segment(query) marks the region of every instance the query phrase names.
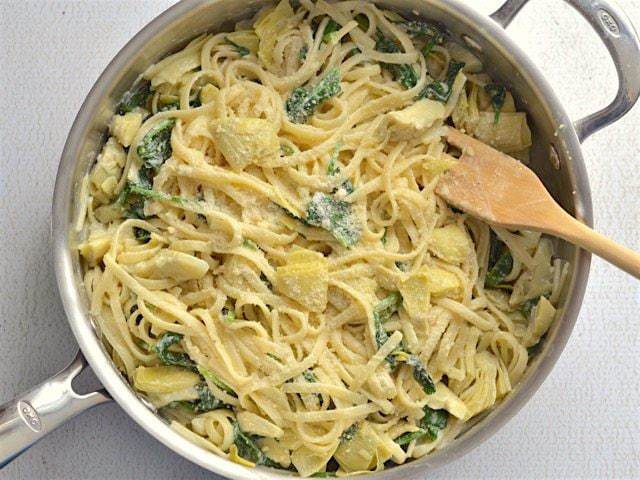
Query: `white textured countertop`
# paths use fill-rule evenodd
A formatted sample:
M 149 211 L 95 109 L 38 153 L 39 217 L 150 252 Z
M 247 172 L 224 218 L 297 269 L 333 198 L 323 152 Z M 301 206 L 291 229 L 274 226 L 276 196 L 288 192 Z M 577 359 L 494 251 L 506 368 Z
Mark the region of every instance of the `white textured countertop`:
M 88 1 L 0 0 L 0 167 L 0 403 L 53 375 L 71 360 L 77 348 L 58 299 L 50 250 L 50 205 L 58 160 L 69 128 L 87 92 L 106 64 L 134 33 L 173 2 L 169 0 L 96 0 Z M 434 473 L 428 478 L 640 478 L 640 283 L 596 258 L 579 320 L 559 363 L 532 400 L 496 435 L 456 463 Z M 173 453 L 144 432 L 114 404 L 108 404 L 70 421 L 1 471 L 2 479 L 192 479 L 216 477 Z M 594 111 L 613 98 L 616 86 L 614 70 L 603 47 L 580 16 L 558 0 L 532 0 L 509 31 L 542 69 L 573 119 Z M 640 251 L 640 106 L 622 120 L 588 140 L 583 149 L 590 176 L 597 230 Z M 640 28 L 640 1 L 619 0 L 633 20 Z M 487 13 L 500 1 L 467 0 Z M 89 377 L 84 383 L 97 383 Z

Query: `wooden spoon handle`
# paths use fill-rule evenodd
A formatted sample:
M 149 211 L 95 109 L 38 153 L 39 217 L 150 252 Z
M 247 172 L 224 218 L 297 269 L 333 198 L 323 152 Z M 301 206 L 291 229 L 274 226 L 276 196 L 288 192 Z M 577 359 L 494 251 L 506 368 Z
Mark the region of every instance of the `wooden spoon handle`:
M 640 254 L 615 242 L 608 238 L 596 232 L 563 211 L 566 216 L 561 223 L 557 223 L 557 232 L 550 232 L 595 254 L 637 278 L 640 279 Z

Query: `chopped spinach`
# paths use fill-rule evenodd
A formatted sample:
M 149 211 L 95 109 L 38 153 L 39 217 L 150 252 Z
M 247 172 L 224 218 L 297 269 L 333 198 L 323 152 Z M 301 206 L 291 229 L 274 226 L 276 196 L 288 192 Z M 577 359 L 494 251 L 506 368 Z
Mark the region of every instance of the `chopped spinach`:
M 335 198 L 322 192 L 316 192 L 313 196 L 307 207 L 307 215 L 306 220 L 309 225 L 323 228 L 331 233 L 342 246 L 346 247 L 350 247 L 354 245 L 358 242 L 361 231 L 358 218 L 353 210 L 352 206 L 349 202 Z
M 327 167 L 327 173 L 329 176 L 333 176 L 339 174 L 341 168 L 337 165 L 335 157 L 331 157 Z
M 322 38 L 322 41 L 328 43 L 332 40 L 333 36 L 334 33 L 338 31 L 341 27 L 340 24 L 339 24 L 332 19 L 331 18 L 325 27 Z
M 513 267 L 513 258 L 510 252 L 506 250 L 500 257 L 496 263 L 487 273 L 485 279 L 485 287 L 490 288 L 495 288 L 509 275 Z
M 327 173 L 330 177 L 336 175 L 340 173 L 340 168 L 337 163 L 338 157 L 339 156 L 340 142 L 338 142 L 335 146 L 332 152 L 327 168 Z
M 349 427 L 345 430 L 343 432 L 340 437 L 340 442 L 346 442 L 352 440 L 355 435 L 357 432 L 358 428 L 358 424 L 354 423 Z
M 408 34 L 415 38 L 422 38 L 443 37 L 442 32 L 438 28 L 431 24 L 421 21 L 415 20 L 410 21 L 406 21 L 400 24 L 404 27 Z
M 227 37 L 225 37 L 225 41 L 232 47 L 234 51 L 240 55 L 242 57 L 246 56 L 250 54 L 250 50 L 249 49 L 238 44 L 234 42 Z
M 409 64 L 396 64 L 382 63 L 381 66 L 392 74 L 393 79 L 406 88 L 413 88 L 417 83 L 419 77 L 413 66 Z M 382 32 L 378 30 L 376 34 L 376 40 L 375 49 L 380 52 L 385 53 L 402 53 L 401 46 L 384 36 Z
M 153 183 L 153 178 L 155 173 L 153 168 L 143 164 L 138 171 L 138 185 L 144 188 L 152 189 Z
M 151 168 L 156 172 L 162 165 L 172 154 L 171 139 L 171 133 L 176 120 L 171 119 L 167 119 L 160 122 L 149 131 L 143 138 L 137 148 L 137 153 L 144 165 Z
M 500 240 L 492 228 L 490 231 L 489 260 L 488 258 L 488 269 L 491 269 L 496 263 L 503 252 L 506 248 L 506 245 Z
M 389 340 L 389 336 L 385 329 L 382 321 L 374 316 L 374 324 L 375 330 L 374 334 L 377 348 L 379 349 Z M 385 359 L 392 369 L 396 367 L 397 363 L 395 358 L 391 353 Z
M 289 156 L 294 154 L 295 153 L 293 148 L 291 146 L 284 144 L 280 146 L 280 150 L 284 157 L 285 156 Z
M 527 352 L 529 357 L 532 357 L 538 354 L 539 354 L 542 349 L 546 335 L 546 334 L 541 337 L 537 343 L 527 348 Z
M 384 232 L 380 240 L 383 246 L 386 246 L 387 238 L 387 233 L 388 231 L 386 227 L 384 231 Z
M 327 167 L 327 175 L 332 176 L 339 175 L 341 170 L 337 162 L 339 151 L 340 141 L 334 148 Z M 341 185 L 335 188 L 332 192 L 332 195 L 336 193 L 342 188 L 347 195 L 353 193 L 355 189 L 352 183 L 349 179 L 345 179 Z
M 395 438 L 394 442 L 401 446 L 407 445 L 412 441 L 423 437 L 427 434 L 425 430 L 419 429 L 412 432 L 407 432 Z
M 167 194 L 162 192 L 158 192 L 151 189 L 143 187 L 142 185 L 131 182 L 127 182 L 117 198 L 115 204 L 119 206 L 123 211 L 125 218 L 145 219 L 144 209 L 145 199 L 150 198 L 148 199 L 167 201 L 181 205 L 189 200 L 182 197 Z
M 492 229 L 491 234 L 489 255 L 488 270 L 485 279 L 485 287 L 490 288 L 496 288 L 509 275 L 513 267 L 513 258 L 507 247 L 497 236 Z
M 387 296 L 373 307 L 374 318 L 378 318 L 381 322 L 385 322 L 391 318 L 391 316 L 397 312 L 402 304 L 402 295 L 398 292 L 393 292 Z
M 180 103 L 179 99 L 176 99 L 169 102 L 163 103 L 158 109 L 159 112 L 163 112 L 167 111 L 178 110 L 180 107 Z
M 540 300 L 540 296 L 525 300 L 520 306 L 520 310 L 526 318 L 529 318 Z
M 138 107 L 145 107 L 148 99 L 151 94 L 151 84 L 147 81 L 142 81 L 136 85 L 136 86 L 124 93 L 116 110 L 118 114 L 122 115 L 132 111 Z
M 317 377 L 311 370 L 307 369 L 307 370 L 303 371 L 301 375 L 300 376 L 303 380 L 309 383 L 315 383 L 319 382 Z M 312 395 L 317 399 L 318 402 L 322 402 L 322 396 L 320 393 L 316 393 Z
M 425 44 L 421 51 L 426 60 L 429 56 L 434 47 L 442 42 L 441 38 L 437 37 L 431 37 Z
M 135 238 L 143 243 L 147 243 L 149 242 L 151 238 L 151 233 L 147 230 L 139 227 L 135 227 L 134 226 L 133 231 Z
M 222 312 L 222 316 L 224 321 L 228 323 L 232 323 L 236 318 L 235 311 L 230 309 L 226 307 L 223 307 Z
M 412 37 L 423 40 L 426 42 L 421 51 L 424 57 L 427 58 L 435 46 L 443 43 L 445 36 L 438 28 L 433 25 L 420 21 L 411 21 L 402 23 L 406 30 Z
M 436 45 L 443 45 L 445 37 L 438 27 L 428 23 L 417 20 L 413 20 L 409 22 L 403 22 L 404 27 L 408 34 L 417 39 L 426 41 L 422 50 L 422 54 L 426 59 Z
M 189 200 L 176 196 L 152 190 L 150 184 L 148 189 L 141 183 L 127 182 L 115 201 L 115 205 L 120 208 L 124 217 L 131 219 L 145 219 L 147 218 L 144 212 L 145 203 L 147 198 L 155 200 L 160 200 L 172 202 L 181 205 Z M 150 239 L 150 233 L 144 229 L 138 227 L 134 227 L 134 234 L 137 239 L 145 243 Z M 143 175 L 140 180 L 144 180 Z
M 124 217 L 130 219 L 145 219 L 146 217 L 144 213 L 144 199 L 139 196 L 128 197 L 129 201 L 124 209 Z
M 159 112 L 163 112 L 176 110 L 180 110 L 180 102 L 179 98 L 175 98 L 167 102 L 166 100 L 162 101 L 158 109 Z M 200 93 L 199 91 L 194 97 L 189 99 L 189 108 L 195 108 L 200 107 L 202 104 L 200 97 Z
M 201 383 L 196 386 L 196 391 L 198 392 L 199 400 L 193 404 L 193 408 L 195 413 L 201 413 L 222 408 L 231 408 L 220 400 L 216 398 L 206 384 L 207 383 Z
M 306 60 L 308 53 L 308 47 L 309 46 L 305 45 L 299 49 L 298 60 L 299 58 L 300 62 L 304 62 Z
M 318 380 L 316 376 L 312 371 L 307 369 L 301 374 L 304 380 L 310 383 L 316 383 Z
M 196 410 L 196 405 L 197 401 L 187 401 L 181 400 L 183 401 L 173 401 L 166 405 L 166 407 L 174 409 L 179 408 L 183 408 L 188 410 L 191 412 L 195 412 Z M 196 386 L 197 390 L 198 386 Z
M 281 468 L 281 466 L 272 460 L 265 454 L 260 449 L 252 437 L 242 432 L 237 422 L 233 422 L 234 443 L 238 450 L 238 455 L 243 458 L 258 465 L 263 465 L 275 468 Z
M 163 364 L 183 367 L 191 370 L 195 370 L 195 364 L 186 353 L 173 352 L 169 350 L 169 347 L 180 342 L 183 337 L 181 334 L 170 332 L 166 332 L 155 345 L 155 351 L 159 359 Z
M 424 411 L 424 415 L 420 422 L 420 427 L 418 430 L 411 432 L 407 432 L 394 439 L 395 442 L 401 446 L 405 445 L 416 439 L 427 437 L 432 441 L 436 440 L 439 432 L 446 427 L 448 415 L 447 410 L 435 410 L 425 405 L 423 411 Z
M 494 111 L 494 124 L 498 123 L 501 110 L 504 105 L 506 97 L 506 90 L 504 86 L 498 84 L 492 83 L 494 84 L 489 84 L 484 87 L 486 92 L 490 95 L 491 99 L 491 105 Z
M 454 82 L 458 74 L 465 64 L 462 62 L 451 61 L 448 68 L 444 81 L 435 81 L 426 86 L 417 96 L 417 100 L 425 98 L 442 102 L 446 102 L 449 98 L 451 94 Z
M 423 408 L 425 414 L 420 423 L 421 428 L 425 431 L 431 440 L 436 440 L 439 431 L 444 429 L 447 425 L 448 413 L 445 409 L 432 409 L 426 405 Z
M 133 184 L 131 187 L 131 191 L 144 197 L 155 200 L 171 202 L 179 205 L 183 205 L 190 202 L 197 203 L 195 200 L 189 199 L 179 196 L 169 194 L 142 187 L 139 185 Z
M 302 223 L 303 225 L 308 226 L 312 226 L 311 224 L 307 222 L 307 220 L 301 217 L 297 216 L 297 215 L 286 208 L 279 205 L 278 205 L 285 214 L 289 217 Z
M 145 219 L 146 217 L 144 213 L 145 198 L 136 193 L 133 193 L 131 187 L 134 183 L 127 182 L 119 194 L 114 204 L 121 209 L 125 218 L 134 219 Z
M 298 87 L 293 90 L 290 97 L 286 101 L 285 108 L 288 118 L 295 123 L 306 123 L 310 116 L 315 112 L 316 108 L 326 100 L 340 93 L 340 74 L 339 69 L 335 68 L 329 70 L 325 77 L 315 85 L 307 88 L 302 87 Z
M 389 337 L 383 325 L 386 321 L 390 319 L 392 315 L 398 311 L 402 303 L 402 298 L 399 292 L 393 292 L 373 307 L 373 311 L 374 321 L 376 346 L 379 349 L 388 341 Z M 393 354 L 389 354 L 385 359 L 392 369 L 396 367 L 396 359 Z
M 204 367 L 198 364 L 197 368 L 198 372 L 207 380 L 211 382 L 219 388 L 227 393 L 233 397 L 237 397 L 237 393 L 229 386 L 219 378 L 216 374 Z
M 331 193 L 335 194 L 343 190 L 343 195 L 348 195 L 354 192 L 355 188 L 352 183 L 349 179 L 346 179 L 340 186 L 335 188 Z
M 413 374 L 414 378 L 422 387 L 424 392 L 428 395 L 435 393 L 435 384 L 429 374 L 425 366 L 419 358 L 415 355 L 413 355 L 401 350 L 396 350 L 393 354 L 396 359 L 405 363 L 413 368 Z
M 332 472 L 329 471 L 325 472 L 317 472 L 311 475 L 311 478 L 331 478 L 336 477 L 336 472 Z

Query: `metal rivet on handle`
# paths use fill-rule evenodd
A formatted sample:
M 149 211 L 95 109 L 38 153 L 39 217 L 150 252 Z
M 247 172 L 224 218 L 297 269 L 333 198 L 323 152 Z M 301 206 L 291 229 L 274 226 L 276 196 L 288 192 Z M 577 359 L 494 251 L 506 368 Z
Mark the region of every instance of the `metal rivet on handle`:
M 40 432 L 42 429 L 42 423 L 37 412 L 28 402 L 20 400 L 17 405 L 19 414 L 21 418 L 29 428 L 35 432 Z
M 601 8 L 598 12 L 598 16 L 602 24 L 607 31 L 612 35 L 616 37 L 620 37 L 620 29 L 617 22 L 609 12 Z

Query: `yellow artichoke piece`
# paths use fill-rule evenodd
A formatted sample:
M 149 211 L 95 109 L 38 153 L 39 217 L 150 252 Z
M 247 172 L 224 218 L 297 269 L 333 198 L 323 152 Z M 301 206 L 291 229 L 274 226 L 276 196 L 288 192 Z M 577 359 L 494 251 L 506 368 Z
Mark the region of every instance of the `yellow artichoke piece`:
M 328 291 L 328 267 L 325 261 L 314 261 L 278 267 L 276 273 L 276 287 L 283 294 L 289 297 L 299 303 L 313 312 L 322 312 L 326 308 Z
M 138 366 L 134 373 L 134 387 L 138 390 L 149 393 L 169 393 L 187 389 L 194 386 L 200 382 L 200 377 L 195 373 L 184 368 L 172 366 L 158 366 L 152 367 Z

